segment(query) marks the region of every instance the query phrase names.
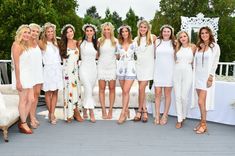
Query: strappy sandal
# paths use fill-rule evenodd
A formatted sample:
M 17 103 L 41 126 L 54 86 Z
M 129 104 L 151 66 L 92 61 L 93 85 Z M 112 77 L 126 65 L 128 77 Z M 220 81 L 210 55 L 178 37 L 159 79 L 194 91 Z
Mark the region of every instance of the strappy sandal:
M 195 126 L 193 130 L 196 131 L 200 128 L 201 122 L 199 122 L 196 127 Z
M 182 128 L 183 124 L 183 120 L 182 122 L 177 122 L 175 126 L 176 129 L 178 129 Z
M 159 125 L 160 123 L 160 117 L 158 116 L 159 117 L 155 117 L 154 122 L 155 125 Z
M 203 134 L 208 131 L 208 130 L 207 126 L 206 121 L 201 121 L 201 122 L 200 126 L 196 132 L 196 134 Z
M 164 115 L 162 115 L 160 122 L 161 125 L 163 125 L 167 124 L 168 120 L 168 116 Z
M 142 112 L 143 111 L 138 110 L 135 117 L 134 117 L 133 121 L 136 122 L 140 121 L 141 120 Z M 138 117 L 138 115 L 139 115 L 139 116 Z
M 148 122 L 148 113 L 146 109 L 144 112 L 143 110 L 142 117 L 142 122 L 144 123 Z

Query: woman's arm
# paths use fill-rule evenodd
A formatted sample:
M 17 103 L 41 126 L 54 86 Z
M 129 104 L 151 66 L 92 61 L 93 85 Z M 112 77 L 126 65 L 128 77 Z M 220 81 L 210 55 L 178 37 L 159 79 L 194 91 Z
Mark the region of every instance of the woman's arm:
M 22 48 L 16 43 L 14 42 L 12 46 L 12 49 L 11 49 L 13 57 L 14 67 L 15 72 L 16 84 L 16 88 L 18 91 L 22 91 L 23 88 L 22 87 L 20 79 L 20 74 L 19 63 L 19 59 L 22 52 Z
M 219 62 L 220 54 L 220 48 L 218 44 L 214 43 L 214 47 L 212 48 L 213 58 L 212 66 L 210 70 L 210 75 L 213 76 L 214 76 Z

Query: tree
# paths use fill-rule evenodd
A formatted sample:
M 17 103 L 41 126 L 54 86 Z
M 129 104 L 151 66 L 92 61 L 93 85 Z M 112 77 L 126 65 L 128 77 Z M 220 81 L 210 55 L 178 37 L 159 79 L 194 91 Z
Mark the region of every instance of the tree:
M 33 4 L 31 0 L 5 0 L 0 2 L 0 19 L 2 22 L 0 26 L 0 59 L 10 59 L 10 51 L 11 45 L 14 40 L 16 30 L 19 26 L 23 24 L 36 23 L 42 26 L 46 22 L 51 22 L 57 25 L 57 35 L 61 36 L 60 35 L 60 31 L 63 25 L 69 23 L 73 24 L 77 30 L 75 35 L 80 37 L 81 33 L 80 29 L 82 24 L 81 19 L 77 16 L 75 11 L 78 5 L 75 0 L 38 0 L 33 2 Z
M 101 19 L 101 17 L 99 15 L 95 6 L 92 6 L 86 10 L 86 12 L 85 16 L 89 16 L 96 19 Z
M 180 16 L 195 17 L 200 11 L 207 17 L 220 17 L 219 23 L 218 40 L 222 52 L 220 61 L 235 61 L 235 55 L 233 51 L 235 47 L 234 40 L 235 42 L 235 22 L 234 17 L 230 17 L 234 13 L 235 7 L 235 1 L 227 0 L 220 1 L 218 0 L 173 0 L 175 1 L 169 0 L 160 0 L 160 6 L 161 10 L 155 13 L 155 16 L 151 23 L 153 27 L 152 32 L 158 36 L 160 31 L 160 27 L 164 24 L 170 24 L 175 28 L 175 32 L 179 32 L 181 23 Z
M 130 8 L 126 15 L 126 19 L 124 21 L 125 24 L 129 25 L 132 29 L 132 35 L 135 36 L 137 35 L 137 23 L 139 19 L 138 16 L 136 16 L 132 8 Z

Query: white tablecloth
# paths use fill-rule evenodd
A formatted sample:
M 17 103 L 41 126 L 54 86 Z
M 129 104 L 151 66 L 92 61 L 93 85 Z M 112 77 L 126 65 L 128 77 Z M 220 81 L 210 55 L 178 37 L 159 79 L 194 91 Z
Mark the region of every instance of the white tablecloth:
M 232 105 L 235 101 L 235 82 L 230 82 L 216 81 L 215 88 L 215 110 L 208 111 L 207 114 L 207 120 L 210 121 L 226 124 L 233 125 L 235 125 L 235 104 L 233 107 Z M 200 115 L 199 108 L 197 107 L 192 109 L 190 108 L 191 104 L 190 103 L 191 99 L 189 99 L 188 113 L 187 116 L 188 118 L 199 119 L 200 119 Z M 170 115 L 176 116 L 175 107 L 175 101 L 174 90 L 172 90 L 172 100 L 170 109 L 169 114 Z M 152 113 L 154 109 L 154 104 L 152 103 L 147 103 L 147 105 L 149 113 Z M 162 100 L 161 105 L 161 112 L 163 112 L 164 104 L 164 100 Z

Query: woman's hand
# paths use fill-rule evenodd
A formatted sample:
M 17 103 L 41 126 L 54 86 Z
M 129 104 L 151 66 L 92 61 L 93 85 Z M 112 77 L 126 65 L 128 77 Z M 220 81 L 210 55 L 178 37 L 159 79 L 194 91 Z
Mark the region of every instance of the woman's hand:
M 22 86 L 20 82 L 17 82 L 16 84 L 16 88 L 20 93 L 23 89 Z
M 210 88 L 212 85 L 213 81 L 213 77 L 214 76 L 210 75 L 207 81 L 207 88 Z

